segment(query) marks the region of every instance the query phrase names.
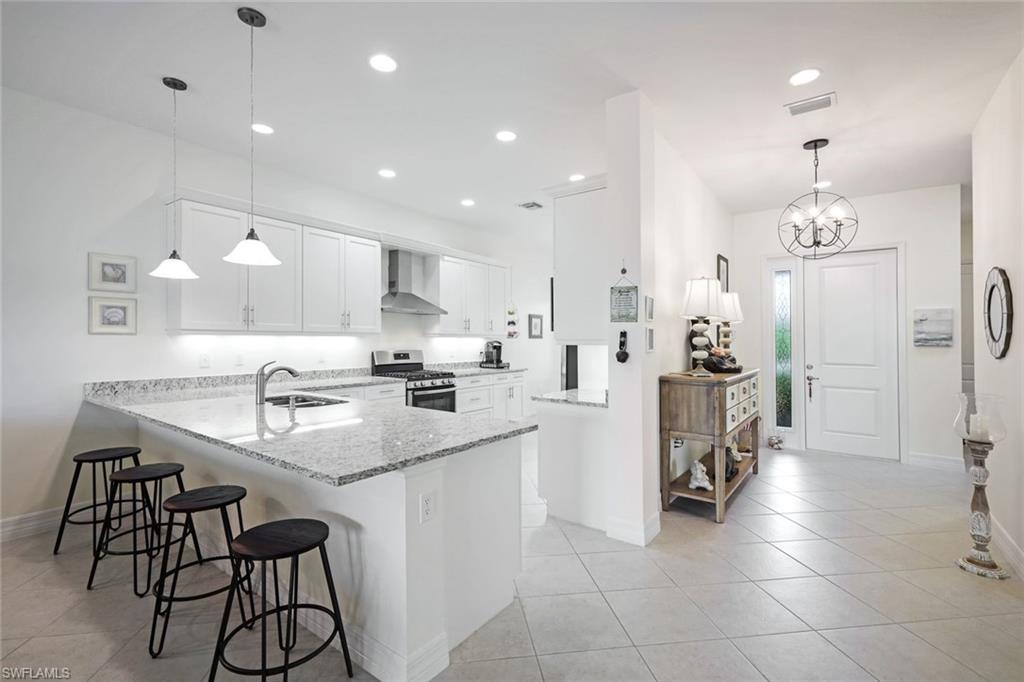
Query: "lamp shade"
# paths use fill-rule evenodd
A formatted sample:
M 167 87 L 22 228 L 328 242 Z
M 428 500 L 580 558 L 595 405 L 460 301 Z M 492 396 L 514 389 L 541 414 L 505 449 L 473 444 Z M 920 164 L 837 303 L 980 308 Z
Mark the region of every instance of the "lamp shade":
M 744 320 L 739 298 L 738 293 L 734 292 L 724 292 L 722 295 L 722 321 L 734 324 L 740 323 Z
M 686 284 L 683 300 L 681 316 L 688 319 L 707 318 L 721 319 L 723 315 L 722 295 L 720 282 L 716 279 L 703 278 L 689 280 Z
M 164 259 L 149 275 L 154 277 L 170 279 L 197 279 L 198 275 L 191 269 L 185 261 L 181 259 L 177 251 L 173 250 L 168 258 Z
M 252 227 L 247 236 L 237 244 L 231 252 L 223 257 L 224 261 L 243 265 L 258 266 L 273 266 L 280 265 L 281 261 L 274 256 L 267 245 L 259 239 Z

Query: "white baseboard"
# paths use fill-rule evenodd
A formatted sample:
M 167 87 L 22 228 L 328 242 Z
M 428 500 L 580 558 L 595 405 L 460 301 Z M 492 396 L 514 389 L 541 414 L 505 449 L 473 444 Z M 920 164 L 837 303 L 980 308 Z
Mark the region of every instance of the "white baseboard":
M 907 464 L 929 468 L 964 473 L 964 465 L 962 457 L 954 457 L 938 455 L 928 453 L 912 452 L 908 456 Z
M 0 519 L 0 542 L 8 541 L 45 533 L 53 533 L 55 537 L 63 511 L 64 506 L 17 516 Z M 88 502 L 72 506 L 72 512 L 84 508 Z
M 650 543 L 660 531 L 660 513 L 656 512 L 641 525 L 617 519 L 608 518 L 606 533 L 608 537 L 642 547 Z
M 1024 578 L 1024 549 L 1014 541 L 995 517 L 992 517 L 993 544 L 999 551 L 1007 563 L 1009 563 L 1017 578 Z

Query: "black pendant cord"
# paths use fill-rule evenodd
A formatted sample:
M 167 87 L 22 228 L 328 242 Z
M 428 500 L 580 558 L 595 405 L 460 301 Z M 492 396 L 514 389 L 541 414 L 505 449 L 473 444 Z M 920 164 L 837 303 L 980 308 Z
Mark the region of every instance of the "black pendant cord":
M 172 216 L 173 220 L 172 231 L 172 252 L 176 252 L 178 243 L 178 234 L 177 174 L 177 103 L 176 99 L 177 95 L 177 89 L 172 89 L 172 201 L 173 209 Z
M 817 146 L 814 149 L 814 159 L 813 163 L 814 181 L 812 187 L 815 197 L 815 205 L 817 208 L 818 202 L 818 194 L 820 190 L 819 185 L 818 172 L 819 160 Z
M 254 117 L 254 27 L 250 24 L 250 133 L 250 228 L 254 227 L 252 224 L 254 212 L 254 133 L 253 126 L 255 122 Z

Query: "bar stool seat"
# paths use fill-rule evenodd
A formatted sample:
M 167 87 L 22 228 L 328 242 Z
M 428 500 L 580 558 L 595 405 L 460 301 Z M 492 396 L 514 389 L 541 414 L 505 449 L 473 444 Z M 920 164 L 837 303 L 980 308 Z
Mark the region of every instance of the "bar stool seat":
M 108 463 L 111 473 L 124 466 L 124 460 L 130 460 L 132 465 L 139 466 L 140 448 L 127 446 L 103 448 L 79 453 L 72 457 L 75 466 L 52 554 L 58 554 L 67 525 L 92 525 L 92 546 L 94 554 L 98 549 L 99 542 L 97 531 L 104 521 L 102 512 L 107 508 L 110 501 L 107 497 L 109 488 Z M 71 509 L 83 465 L 91 468 L 92 490 L 92 502 L 73 511 Z M 135 513 L 142 504 L 142 500 L 132 500 L 130 512 L 125 510 L 123 499 L 117 498 L 117 512 L 111 516 L 114 530 L 119 529 L 121 520 Z M 101 501 L 97 495 L 97 468 L 102 471 L 102 482 L 101 486 L 104 497 Z M 82 514 L 87 514 L 92 517 L 82 521 Z
M 142 483 L 155 481 L 177 475 L 184 471 L 184 466 L 177 463 L 152 463 L 120 470 L 110 475 L 110 481 L 118 483 Z
M 326 550 L 329 528 L 326 523 L 315 519 L 288 519 L 262 524 L 240 534 L 230 543 L 231 554 L 235 559 L 232 580 L 224 610 L 208 681 L 213 682 L 220 666 L 238 675 L 259 676 L 265 680 L 270 676 L 283 675 L 287 681 L 289 671 L 313 659 L 328 647 L 338 634 L 344 656 L 348 678 L 354 675 L 332 573 Z M 299 603 L 299 561 L 301 554 L 318 550 L 330 601 L 330 607 L 315 603 Z M 260 563 L 260 571 L 262 611 L 228 631 L 229 620 L 235 595 L 243 596 L 246 576 L 241 573 L 241 565 Z M 320 645 L 296 659 L 292 659 L 291 654 L 297 643 L 298 615 L 300 609 L 308 614 L 314 611 L 328 615 L 335 625 Z M 226 651 L 233 638 L 243 629 L 251 629 L 260 624 L 261 657 L 259 667 L 245 668 L 230 662 Z M 268 665 L 267 632 L 269 618 L 276 618 L 278 647 L 284 653 L 282 665 Z M 285 560 L 288 566 L 287 593 L 283 603 L 280 596 L 278 566 L 278 560 Z M 268 608 L 268 597 L 272 591 L 275 607 Z M 272 563 L 272 576 L 268 576 L 268 563 Z M 268 592 L 268 577 L 273 582 Z
M 82 452 L 73 456 L 73 461 L 77 463 L 96 463 L 116 461 L 141 454 L 141 449 L 137 447 L 112 447 Z
M 238 502 L 246 496 L 247 490 L 243 487 L 235 485 L 215 485 L 189 490 L 175 495 L 167 499 L 164 503 L 164 509 L 169 512 L 180 513 L 193 513 L 221 508 Z
M 231 547 L 232 552 L 240 558 L 256 561 L 266 561 L 280 559 L 304 553 L 316 548 L 325 542 L 329 534 L 327 523 L 312 519 L 287 519 L 263 524 L 242 533 L 233 540 Z

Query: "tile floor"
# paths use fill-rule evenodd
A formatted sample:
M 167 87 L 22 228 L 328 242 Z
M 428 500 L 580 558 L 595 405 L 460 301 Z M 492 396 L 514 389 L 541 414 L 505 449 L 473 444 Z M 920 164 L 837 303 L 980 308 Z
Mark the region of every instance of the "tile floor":
M 525 457 L 523 495 L 523 574 L 517 579 L 517 600 L 453 651 L 452 664 L 437 680 L 1024 680 L 1024 586 L 1018 576 L 1000 583 L 961 573 L 952 563 L 968 546 L 966 523 L 969 486 L 962 474 L 841 457 L 768 452 L 762 457 L 761 472 L 732 500 L 726 524 L 714 524 L 710 507 L 688 502 L 662 515 L 662 533 L 645 549 L 617 542 L 596 531 L 548 517 L 543 500 L 537 497 L 535 458 Z M 0 544 L 0 653 L 4 668 L 67 666 L 74 680 L 201 680 L 207 674 L 220 607 L 201 603 L 181 611 L 171 627 L 167 652 L 155 662 L 146 654 L 150 602 L 141 603 L 130 592 L 130 570 L 126 561 L 101 563 L 100 588 L 88 593 L 82 588 L 88 569 L 88 540 L 83 532 L 56 559 L 50 554 L 51 536 L 38 536 Z M 342 670 L 341 654 L 333 650 L 290 676 L 295 680 L 332 678 Z M 258 651 L 251 640 L 239 648 L 242 663 Z M 197 584 L 212 577 L 200 574 L 191 579 Z

